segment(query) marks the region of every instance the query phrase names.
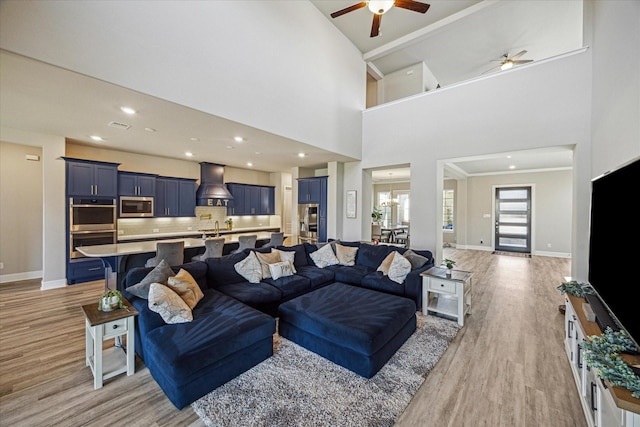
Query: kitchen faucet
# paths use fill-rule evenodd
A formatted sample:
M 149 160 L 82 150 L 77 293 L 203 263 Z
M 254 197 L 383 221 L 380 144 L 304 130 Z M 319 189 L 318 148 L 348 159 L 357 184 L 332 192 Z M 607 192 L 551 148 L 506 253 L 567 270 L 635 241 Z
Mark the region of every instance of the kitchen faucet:
M 219 227 L 219 222 L 217 219 L 214 224 L 215 232 L 215 237 L 219 237 L 220 236 Z

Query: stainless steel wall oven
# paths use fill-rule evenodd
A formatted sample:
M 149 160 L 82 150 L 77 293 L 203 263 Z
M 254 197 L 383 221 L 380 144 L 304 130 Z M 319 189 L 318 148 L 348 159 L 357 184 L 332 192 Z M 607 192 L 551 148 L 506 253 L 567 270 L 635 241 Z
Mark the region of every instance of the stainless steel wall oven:
M 116 199 L 102 199 L 70 198 L 69 203 L 69 223 L 70 237 L 69 244 L 70 258 L 80 258 L 84 256 L 74 249 L 79 246 L 83 246 L 107 244 L 115 244 L 117 240 L 116 233 L 117 222 L 116 221 Z

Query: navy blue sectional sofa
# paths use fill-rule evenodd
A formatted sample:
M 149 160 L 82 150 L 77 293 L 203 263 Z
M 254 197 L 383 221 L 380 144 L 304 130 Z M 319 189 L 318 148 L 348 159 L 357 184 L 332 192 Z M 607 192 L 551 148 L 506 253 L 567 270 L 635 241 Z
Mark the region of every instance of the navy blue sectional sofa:
M 171 267 L 176 273 L 182 268 L 190 273 L 204 293 L 204 297 L 193 310 L 193 321 L 186 323 L 166 324 L 158 313 L 151 311 L 146 300 L 127 293 L 126 288 L 140 282 L 153 268 L 134 268 L 127 273 L 123 284 L 124 294 L 140 313 L 136 318 L 136 332 L 135 350 L 172 403 L 180 409 L 269 357 L 273 354 L 272 343 L 278 307 L 285 302 L 336 282 L 367 288 L 412 299 L 417 309 L 421 308 L 421 273 L 434 265 L 431 251 L 413 251 L 428 260 L 425 264 L 411 271 L 402 284 L 394 282 L 376 269 L 392 250 L 404 253 L 407 249 L 384 245 L 363 244 L 359 242 L 338 242 L 345 246 L 359 247 L 354 266 L 336 265 L 318 268 L 309 255 L 319 247 L 306 243 L 290 247 L 280 246 L 276 249 L 295 252 L 294 265 L 297 273 L 274 280 L 270 278 L 255 284 L 249 282 L 235 270 L 234 265 L 247 257 L 251 251 L 270 252 L 272 248 L 248 249 L 242 252 Z

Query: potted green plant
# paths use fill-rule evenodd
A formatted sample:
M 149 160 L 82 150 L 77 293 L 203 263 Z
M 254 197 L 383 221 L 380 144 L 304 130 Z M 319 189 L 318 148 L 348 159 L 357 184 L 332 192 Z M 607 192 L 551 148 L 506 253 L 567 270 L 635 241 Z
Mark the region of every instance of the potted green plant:
M 229 219 L 225 220 L 226 227 L 228 230 L 232 230 L 233 224 L 233 219 L 231 218 L 227 218 Z
M 446 258 L 441 262 L 446 266 L 447 270 L 446 275 L 450 277 L 451 275 L 451 271 L 456 263 L 456 261 L 449 259 Z
M 382 212 L 379 208 L 374 207 L 372 212 L 371 215 L 374 224 L 375 223 L 380 223 L 382 220 L 383 215 Z
M 98 310 L 106 312 L 114 310 L 118 308 L 126 308 L 126 305 L 124 304 L 122 295 L 120 291 L 116 290 L 106 290 L 102 295 L 99 300 Z

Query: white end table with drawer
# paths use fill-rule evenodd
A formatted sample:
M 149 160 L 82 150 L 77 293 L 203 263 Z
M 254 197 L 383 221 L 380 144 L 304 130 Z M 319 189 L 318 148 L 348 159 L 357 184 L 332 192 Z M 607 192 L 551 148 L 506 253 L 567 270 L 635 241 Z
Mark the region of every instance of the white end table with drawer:
M 139 314 L 137 310 L 123 297 L 123 303 L 128 307 L 106 312 L 98 310 L 98 303 L 82 305 L 86 320 L 86 366 L 90 366 L 94 377 L 94 390 L 103 387 L 103 381 L 125 372 L 129 375 L 133 375 L 135 371 L 135 330 L 134 317 Z M 103 352 L 103 341 L 115 337 L 116 345 Z M 126 348 L 122 346 L 120 338 L 126 334 Z
M 472 272 L 457 270 L 451 270 L 451 275 L 447 276 L 447 268 L 434 267 L 422 273 L 422 290 L 423 314 L 426 315 L 430 312 L 439 313 L 456 319 L 460 326 L 464 326 L 464 316 L 470 312 L 471 304 Z

